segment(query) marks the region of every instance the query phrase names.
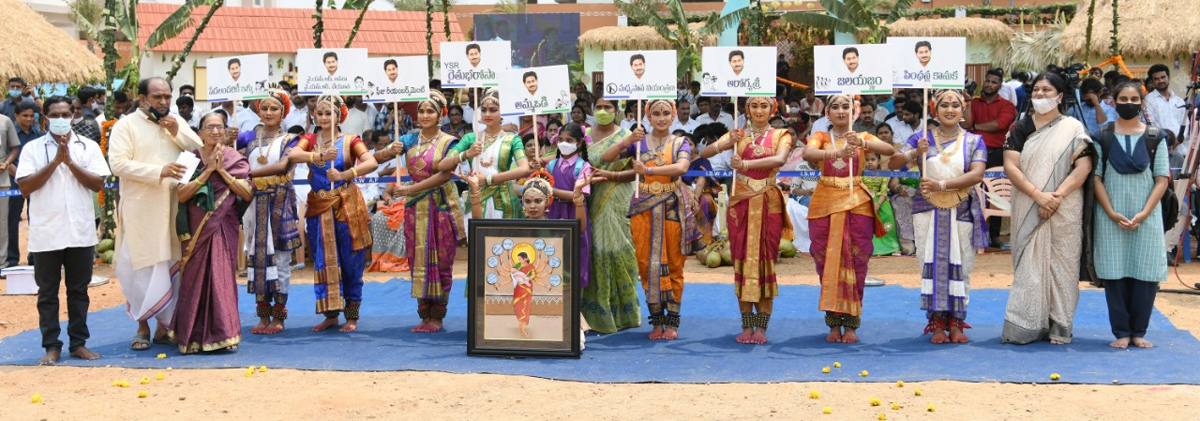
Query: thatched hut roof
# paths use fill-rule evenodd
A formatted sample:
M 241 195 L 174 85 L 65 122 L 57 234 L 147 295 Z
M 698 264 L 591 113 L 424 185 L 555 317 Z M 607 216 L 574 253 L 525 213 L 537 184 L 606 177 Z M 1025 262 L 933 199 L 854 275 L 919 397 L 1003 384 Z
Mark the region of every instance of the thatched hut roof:
M 593 47 L 605 50 L 660 49 L 669 49 L 673 47 L 670 42 L 663 38 L 650 26 L 607 26 L 593 29 L 581 34 L 578 39 L 579 48 Z M 709 46 L 716 45 L 717 38 L 714 34 L 700 39 L 701 46 Z M 696 32 L 705 25 L 701 23 L 690 23 L 689 27 L 691 31 Z
M 20 77 L 29 83 L 60 82 L 74 82 L 79 83 L 90 82 L 102 74 L 102 62 L 96 55 L 90 52 L 64 31 L 52 25 L 41 15 L 19 0 L 0 0 L 0 8 L 7 11 L 6 19 L 13 24 L 0 26 L 0 75 L 6 77 Z
M 968 18 L 959 18 L 923 19 L 918 20 L 902 19 L 888 25 L 890 30 L 889 35 L 894 36 L 955 37 L 963 37 L 981 40 L 988 43 L 1007 43 L 1015 34 L 1013 29 L 1000 21 L 993 19 L 966 17 Z
M 1200 1 L 1162 0 L 1140 0 L 1136 2 L 1120 2 L 1119 41 L 1123 56 L 1130 57 L 1168 57 L 1176 54 L 1196 51 L 1200 45 Z M 1112 2 L 1108 0 L 1098 0 L 1095 6 L 1090 54 L 1105 57 L 1111 54 Z M 1065 53 L 1076 56 L 1083 56 L 1086 45 L 1087 2 L 1078 7 L 1075 16 L 1062 34 L 1060 47 Z

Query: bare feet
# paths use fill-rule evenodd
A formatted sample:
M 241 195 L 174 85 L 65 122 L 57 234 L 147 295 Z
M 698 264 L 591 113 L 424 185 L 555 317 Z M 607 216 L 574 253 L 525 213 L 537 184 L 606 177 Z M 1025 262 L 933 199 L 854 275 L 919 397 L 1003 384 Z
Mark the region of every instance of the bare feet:
M 767 343 L 767 338 L 765 334 L 765 329 L 757 329 L 753 334 L 751 338 L 752 343 L 760 345 Z
M 265 334 L 268 327 L 271 321 L 270 317 L 261 317 L 259 322 L 256 326 L 252 327 L 251 332 L 253 334 Z
M 1130 342 L 1130 338 L 1120 338 L 1110 343 L 1110 347 L 1120 349 L 1124 349 L 1128 348 Z
M 738 343 L 749 344 L 753 343 L 751 339 L 754 333 L 752 328 L 744 328 L 742 333 L 738 335 L 735 339 Z
M 324 321 L 317 325 L 312 328 L 312 332 L 321 332 L 338 325 L 339 318 L 335 317 L 326 317 Z
M 59 360 L 61 356 L 61 349 L 47 349 L 46 354 L 38 361 L 38 365 L 45 366 L 51 366 L 56 365 Z
M 1139 337 L 1135 337 L 1131 339 L 1131 343 L 1135 346 L 1139 348 L 1152 348 L 1153 344 L 1143 338 Z
M 1068 343 L 1054 339 L 1051 339 L 1050 342 L 1051 344 L 1056 345 L 1065 345 Z
M 678 338 L 678 333 L 677 328 L 669 327 L 664 330 L 662 334 L 661 339 L 666 340 L 674 340 Z
M 931 342 L 935 344 L 944 344 L 950 342 L 950 341 L 946 334 L 945 330 L 936 330 L 933 334 L 932 339 L 931 337 Z
M 442 319 L 430 319 L 428 326 L 428 333 L 435 333 L 440 331 L 444 328 L 444 324 Z
M 525 337 L 529 339 L 530 335 L 527 331 L 527 325 L 525 324 L 520 324 L 520 328 L 521 334 Z
M 950 328 L 950 342 L 957 343 L 966 343 L 970 340 L 965 334 L 961 328 L 955 327 Z
M 839 343 L 842 342 L 842 333 L 840 327 L 831 327 L 830 332 L 826 339 L 827 342 Z
M 664 331 L 663 326 L 659 325 L 656 325 L 648 336 L 649 339 L 654 340 L 659 340 L 663 339 Z
M 421 323 L 411 329 L 411 332 L 420 333 L 424 333 L 428 332 L 429 319 L 422 319 Z
M 283 320 L 279 319 L 275 319 L 266 327 L 260 332 L 263 334 L 268 334 L 268 335 L 280 333 L 285 329 L 285 325 Z
M 842 343 L 850 344 L 858 342 L 858 338 L 856 334 L 856 330 L 854 329 L 846 328 L 842 336 Z
M 80 347 L 75 350 L 70 352 L 70 355 L 73 357 L 85 360 L 95 360 L 101 358 L 100 354 L 97 353 L 85 347 Z
M 338 330 L 343 333 L 354 332 L 357 328 L 357 320 L 347 320 L 345 324 Z

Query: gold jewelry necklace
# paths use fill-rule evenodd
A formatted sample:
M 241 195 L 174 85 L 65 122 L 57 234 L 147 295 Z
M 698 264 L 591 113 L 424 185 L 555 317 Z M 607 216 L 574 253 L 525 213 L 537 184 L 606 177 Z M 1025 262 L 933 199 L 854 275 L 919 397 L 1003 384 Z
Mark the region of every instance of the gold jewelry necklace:
M 944 163 L 950 163 L 950 157 L 954 155 L 959 149 L 962 143 L 961 139 L 963 131 L 959 130 L 953 135 L 947 135 L 938 130 L 934 130 L 934 144 L 940 156 L 940 160 Z M 948 141 L 958 139 L 950 150 L 944 150 L 943 142 L 939 141 L 939 136 L 944 138 Z
M 665 139 L 656 137 L 652 134 L 648 134 L 647 138 L 652 141 L 658 142 L 657 146 L 654 147 L 652 151 L 647 152 L 648 154 L 652 154 L 656 166 L 663 166 L 667 164 L 666 159 L 661 152 L 666 146 L 671 138 L 669 134 Z M 647 158 L 643 158 L 644 162 Z
M 490 134 L 485 131 L 483 134 L 483 141 L 482 152 L 480 158 L 480 165 L 485 168 L 490 168 L 495 162 L 495 157 L 484 157 L 482 154 L 487 152 L 503 132 L 494 134 Z
M 270 143 L 264 145 L 262 141 L 267 139 L 263 137 L 264 130 L 260 129 L 256 129 L 256 137 L 255 148 L 259 148 L 260 152 L 257 161 L 260 165 L 266 165 L 268 162 L 268 155 Z M 278 130 L 269 135 L 269 139 L 273 140 L 279 136 L 280 131 Z
M 834 152 L 840 154 L 840 150 L 844 149 L 848 144 L 848 139 L 845 132 L 839 133 L 834 133 L 831 128 L 830 133 L 832 138 L 831 141 Z M 848 165 L 848 159 L 837 156 L 835 161 L 830 165 L 837 170 L 845 169 Z M 839 147 L 836 140 L 839 139 L 844 139 L 843 145 Z
M 762 145 L 763 140 L 765 140 L 765 135 L 770 131 L 771 127 L 768 126 L 764 128 L 751 127 L 751 131 L 752 141 L 751 146 L 755 156 L 761 156 L 765 154 L 765 149 Z
M 427 149 L 431 148 L 435 140 L 439 138 L 440 134 L 440 131 L 436 133 L 431 137 L 427 138 L 424 134 L 424 130 L 417 133 L 419 141 L 417 147 L 417 152 L 415 155 L 415 161 L 412 165 L 412 168 L 417 171 L 420 171 L 424 169 L 426 165 L 424 158 L 424 154 Z

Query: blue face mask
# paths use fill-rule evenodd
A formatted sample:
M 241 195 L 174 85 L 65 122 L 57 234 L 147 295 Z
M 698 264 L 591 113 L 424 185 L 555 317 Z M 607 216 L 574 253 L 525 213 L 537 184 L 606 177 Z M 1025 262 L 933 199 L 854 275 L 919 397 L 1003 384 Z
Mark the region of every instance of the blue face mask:
M 20 96 L 22 91 L 18 89 L 11 89 L 7 92 L 9 92 L 9 96 L 15 98 Z

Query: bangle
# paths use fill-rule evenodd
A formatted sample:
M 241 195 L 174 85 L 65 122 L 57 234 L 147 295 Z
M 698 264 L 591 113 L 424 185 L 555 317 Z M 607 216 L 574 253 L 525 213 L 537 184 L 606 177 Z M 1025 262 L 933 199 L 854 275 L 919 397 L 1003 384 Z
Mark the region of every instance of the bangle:
M 585 201 L 585 199 L 583 195 L 577 195 L 573 197 L 573 200 L 576 205 L 584 205 Z
M 485 180 L 486 180 L 485 185 L 489 186 L 492 185 L 493 177 L 493 175 L 488 175 Z
M 357 169 L 352 167 L 351 170 L 351 171 L 355 178 L 358 178 L 359 176 L 357 172 Z
M 200 186 L 204 185 L 204 183 L 199 180 L 201 179 L 198 178 L 191 181 Z
M 945 191 L 947 189 L 946 186 L 946 181 L 944 180 L 940 180 L 938 183 L 939 188 L 941 191 Z

